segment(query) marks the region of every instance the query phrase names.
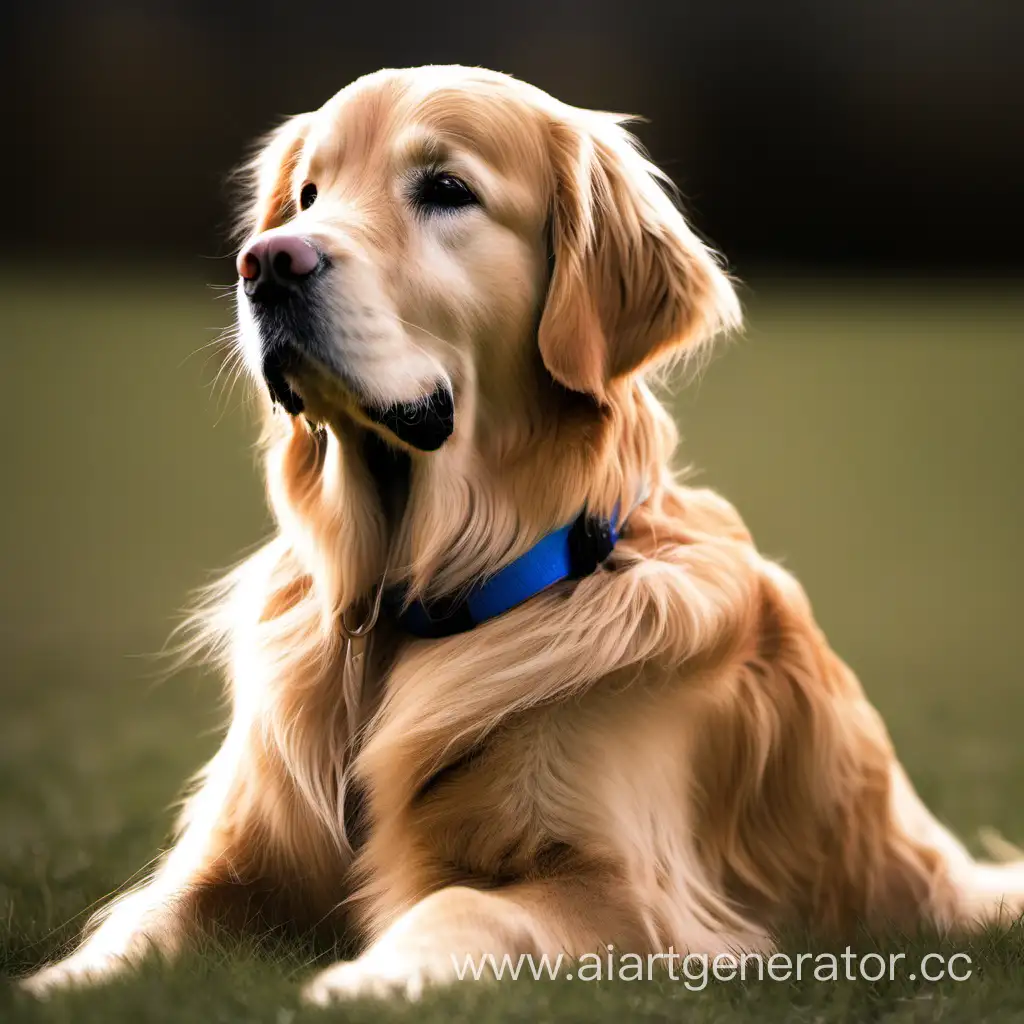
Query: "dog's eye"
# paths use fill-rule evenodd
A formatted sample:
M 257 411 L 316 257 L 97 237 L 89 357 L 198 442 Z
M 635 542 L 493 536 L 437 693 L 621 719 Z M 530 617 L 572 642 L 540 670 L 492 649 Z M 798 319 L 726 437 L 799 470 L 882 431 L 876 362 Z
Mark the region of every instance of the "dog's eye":
M 300 194 L 300 206 L 303 211 L 308 209 L 316 200 L 318 193 L 316 184 L 308 182 L 302 186 Z
M 428 172 L 418 181 L 413 194 L 413 201 L 415 205 L 426 212 L 450 210 L 478 204 L 477 197 L 465 182 L 451 173 Z

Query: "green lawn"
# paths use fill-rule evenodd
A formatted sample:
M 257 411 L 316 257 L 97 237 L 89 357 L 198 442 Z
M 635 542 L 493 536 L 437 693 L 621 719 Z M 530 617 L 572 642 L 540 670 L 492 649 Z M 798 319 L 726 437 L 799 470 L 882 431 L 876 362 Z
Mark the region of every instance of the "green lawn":
M 218 681 L 190 671 L 162 683 L 157 652 L 192 589 L 260 539 L 267 527 L 244 408 L 244 388 L 212 387 L 218 364 L 203 347 L 230 318 L 230 309 L 199 282 L 56 285 L 4 276 L 0 291 L 0 368 L 4 463 L 0 523 L 0 950 L 4 973 L 15 976 L 61 948 L 79 929 L 83 912 L 142 868 L 162 845 L 181 784 L 214 749 L 223 717 Z M 984 825 L 1024 843 L 1024 696 L 1017 656 L 1024 620 L 1020 581 L 1024 567 L 1024 404 L 1024 301 L 1011 291 L 946 284 L 939 289 L 765 285 L 746 293 L 750 331 L 717 359 L 679 402 L 687 460 L 740 506 L 764 549 L 783 559 L 804 581 L 834 645 L 856 668 L 887 720 L 909 771 L 929 804 L 973 843 Z M 517 1021 L 560 1020 L 1024 1021 L 1024 936 L 984 937 L 971 947 L 974 975 L 964 983 L 750 983 L 690 992 L 679 982 L 461 984 L 412 1008 L 366 1004 L 331 1011 L 338 1020 Z M 169 970 L 154 966 L 116 986 L 33 1004 L 8 986 L 0 987 L 0 1021 L 297 1022 L 331 1017 L 298 1007 L 298 984 L 313 968 L 305 949 L 207 949 Z M 916 962 L 935 940 L 895 943 Z

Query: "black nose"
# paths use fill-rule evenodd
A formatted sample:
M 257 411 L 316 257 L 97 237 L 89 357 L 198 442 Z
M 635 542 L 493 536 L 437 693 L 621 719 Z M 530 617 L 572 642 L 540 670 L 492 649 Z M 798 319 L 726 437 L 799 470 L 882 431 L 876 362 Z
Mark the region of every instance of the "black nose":
M 237 266 L 245 294 L 256 303 L 269 304 L 285 300 L 298 290 L 321 266 L 322 261 L 320 252 L 306 239 L 292 235 L 271 234 L 258 237 L 242 250 L 237 259 Z

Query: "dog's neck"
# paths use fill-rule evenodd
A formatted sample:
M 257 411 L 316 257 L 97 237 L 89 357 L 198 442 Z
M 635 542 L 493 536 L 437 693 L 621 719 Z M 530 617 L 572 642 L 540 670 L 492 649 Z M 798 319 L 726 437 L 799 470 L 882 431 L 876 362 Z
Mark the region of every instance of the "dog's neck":
M 326 621 L 371 594 L 387 571 L 389 583 L 402 583 L 411 597 L 434 597 L 454 593 L 516 558 L 550 532 L 574 520 L 583 508 L 609 518 L 615 508 L 630 508 L 642 488 L 656 490 L 675 443 L 675 431 L 670 418 L 640 381 L 625 384 L 598 413 L 569 406 L 553 417 L 547 412 L 542 434 L 524 430 L 515 438 L 477 424 L 476 437 L 458 434 L 438 452 L 409 455 L 352 423 L 311 432 L 295 422 L 270 445 L 267 462 L 269 491 L 280 528 L 317 587 Z
M 366 431 L 363 438 L 363 456 L 386 524 L 389 539 L 396 534 L 404 518 L 408 504 L 411 481 L 412 461 L 408 452 L 388 442 L 374 431 Z

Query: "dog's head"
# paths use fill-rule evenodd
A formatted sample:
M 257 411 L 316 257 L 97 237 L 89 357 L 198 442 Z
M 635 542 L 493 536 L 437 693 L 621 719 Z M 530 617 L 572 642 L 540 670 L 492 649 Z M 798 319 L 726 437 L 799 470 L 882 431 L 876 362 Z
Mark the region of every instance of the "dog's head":
M 615 115 L 574 108 L 505 75 L 454 66 L 373 73 L 345 88 L 317 111 L 291 118 L 272 135 L 254 162 L 254 198 L 246 215 L 248 237 L 238 257 L 238 305 L 245 359 L 280 407 L 330 426 L 344 416 L 415 452 L 436 450 L 452 435 L 499 423 L 542 384 L 590 396 L 598 409 L 617 384 L 671 350 L 689 349 L 739 319 L 732 286 L 662 189 L 657 171 L 639 152 Z

